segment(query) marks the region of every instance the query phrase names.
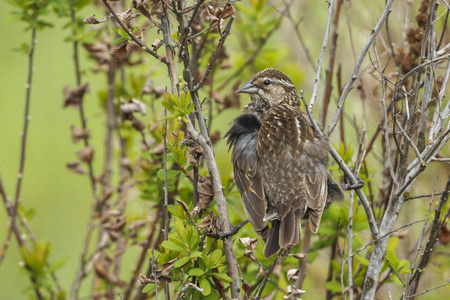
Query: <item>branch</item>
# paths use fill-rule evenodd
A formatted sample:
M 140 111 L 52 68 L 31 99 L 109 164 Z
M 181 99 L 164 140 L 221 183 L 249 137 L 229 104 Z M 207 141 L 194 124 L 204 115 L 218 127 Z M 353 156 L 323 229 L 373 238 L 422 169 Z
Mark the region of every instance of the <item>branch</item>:
M 113 8 L 109 4 L 108 0 L 102 0 L 107 9 L 108 9 L 113 16 L 114 18 L 117 22 L 127 33 L 132 40 L 137 44 L 145 51 L 162 62 L 167 64 L 167 60 L 166 57 L 159 55 L 155 52 L 150 49 L 137 37 L 130 30 L 117 15 Z
M 203 85 L 206 80 L 210 74 L 217 58 L 219 54 L 222 49 L 227 37 L 230 33 L 231 27 L 233 22 L 235 18 L 234 16 L 231 16 L 222 35 L 218 45 L 216 51 L 212 57 L 207 67 L 205 74 L 201 80 L 196 84 L 192 91 L 197 92 Z
M 367 198 L 360 187 L 355 189 L 356 194 L 358 195 L 359 199 L 365 210 L 368 220 L 370 229 L 374 239 L 377 239 L 379 235 L 379 231 L 377 227 L 375 218 L 372 211 L 371 207 Z M 335 149 L 330 143 L 329 146 L 329 151 L 332 156 L 343 172 L 346 177 L 349 181 L 351 185 L 355 185 L 359 183 L 359 182 L 340 156 Z M 306 111 L 310 119 L 311 123 L 319 135 L 323 137 L 323 133 L 320 130 L 310 111 L 307 109 Z M 303 91 L 300 91 L 302 101 L 306 108 L 306 103 L 303 95 Z
M 342 94 L 339 99 L 337 109 L 332 121 L 327 131 L 327 136 L 330 136 L 338 122 L 345 101 L 352 87 L 353 82 L 356 80 L 361 66 L 368 52 L 370 47 L 375 40 L 377 36 L 384 24 L 390 12 L 390 9 L 394 1 L 395 0 L 388 0 L 379 21 L 378 22 L 373 30 L 368 40 L 364 46 L 356 63 L 353 71 L 350 77 L 345 86 Z
M 319 58 L 317 70 L 310 102 L 308 107 L 306 108 L 311 111 L 312 111 L 316 97 L 318 87 L 322 68 L 323 61 L 326 49 L 328 43 L 330 26 L 333 13 L 334 9 L 334 0 L 330 0 L 332 1 L 329 4 L 328 13 L 325 31 L 322 45 L 321 52 Z M 340 4 L 340 2 L 342 1 L 338 0 Z

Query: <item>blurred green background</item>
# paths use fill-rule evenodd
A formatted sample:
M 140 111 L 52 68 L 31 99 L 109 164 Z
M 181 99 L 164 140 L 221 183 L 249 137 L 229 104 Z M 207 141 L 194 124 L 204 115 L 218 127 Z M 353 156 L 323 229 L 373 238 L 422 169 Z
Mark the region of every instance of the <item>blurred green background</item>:
M 35 69 L 31 94 L 31 117 L 27 148 L 27 155 L 21 197 L 23 208 L 36 211 L 29 223 L 37 239 L 49 241 L 53 247 L 51 257 L 53 261 L 65 260 L 64 265 L 57 272 L 61 284 L 68 292 L 78 267 L 82 243 L 91 210 L 92 197 L 88 177 L 75 174 L 67 170 L 66 163 L 75 159 L 80 146 L 71 143 L 70 126 L 79 124 L 78 111 L 71 108 L 63 109 L 63 87 L 67 85 L 74 88 L 75 78 L 72 59 L 72 45 L 62 41 L 69 31 L 61 29 L 65 21 L 52 17 L 47 17 L 55 27 L 38 32 L 35 56 Z M 26 55 L 13 50 L 25 42 L 29 43 L 30 33 L 24 31 L 24 25 L 19 22 L 10 23 L 0 22 L 0 63 L 0 173 L 9 197 L 13 198 L 18 169 L 28 61 Z M 245 81 L 254 71 L 275 64 L 292 78 L 298 87 L 304 89 L 308 100 L 314 83 L 314 72 L 308 64 L 288 22 L 284 21 L 282 28 L 273 36 L 254 66 L 239 76 Z M 98 89 L 105 87 L 105 77 L 89 72 L 90 63 L 85 52 L 81 51 L 81 67 L 85 71 L 84 80 L 89 82 L 92 92 L 85 97 L 85 110 L 91 132 L 91 142 L 96 150 L 93 169 L 100 171 L 103 164 L 103 143 L 105 119 L 97 97 Z M 18 267 L 21 257 L 14 237 L 5 259 L 0 269 L 1 299 L 25 299 L 24 291 L 29 285 L 29 281 L 23 270 Z M 350 25 L 360 31 L 353 33 L 356 56 L 364 42 L 384 5 L 384 1 L 352 1 Z M 326 15 L 323 2 L 313 5 L 299 5 L 296 13 L 304 18 L 304 36 L 316 64 L 319 55 Z M 347 26 L 343 17 L 340 24 L 341 31 L 338 46 L 337 59 L 343 66 L 344 80 L 350 73 L 355 59 L 352 53 Z M 311 288 L 311 283 L 323 281 L 327 273 L 329 253 L 324 251 L 309 269 L 305 289 Z M 379 116 L 377 95 L 369 95 L 367 103 L 369 125 L 368 136 L 373 134 Z M 234 65 L 241 65 L 249 55 L 232 34 L 228 39 Z M 228 176 L 232 171 L 225 145 L 222 141 L 216 149 L 220 171 Z M 221 129 L 223 135 L 233 117 L 239 113 L 239 109 L 232 109 L 219 116 L 215 121 L 213 129 Z M 355 91 L 350 99 L 347 112 L 351 115 L 361 113 L 361 103 Z M 9 223 L 4 210 L 0 208 L 0 243 L 4 240 Z M 416 188 L 416 192 L 429 192 L 436 180 L 431 178 L 421 178 L 421 184 Z M 411 213 L 423 211 L 424 203 L 412 202 L 403 209 Z M 4 2 L 0 2 L 0 21 L 14 10 Z M 444 288 L 423 299 L 435 299 L 437 294 L 444 298 L 450 295 L 448 288 Z M 324 288 L 315 294 L 311 293 L 303 299 L 323 299 Z M 424 287 L 439 283 L 429 277 L 423 279 Z M 437 191 L 442 187 L 446 175 L 445 170 L 439 178 Z M 354 134 L 348 134 L 348 143 L 359 144 Z M 400 4 L 393 10 L 402 17 L 404 13 Z M 442 268 L 442 278 L 450 278 L 450 271 Z M 450 262 L 445 256 L 437 261 L 444 266 Z M 410 215 L 399 219 L 399 224 L 406 223 Z M 132 264 L 124 264 L 124 272 L 133 268 Z M 89 16 L 93 11 L 83 10 L 80 15 Z M 413 227 L 410 231 L 416 236 L 420 227 Z M 331 138 L 334 143 L 338 141 L 337 130 Z M 82 288 L 88 289 L 91 281 L 87 280 Z M 396 38 L 400 38 L 400 30 L 394 29 Z M 248 101 L 245 97 L 240 99 L 243 106 Z M 322 94 L 320 89 L 318 100 L 320 104 Z M 420 1 L 415 1 L 415 10 Z M 417 214 L 418 220 L 424 214 Z M 160 82 L 166 82 L 164 76 Z M 443 151 L 448 154 L 448 148 Z M 319 109 L 317 104 L 316 115 Z

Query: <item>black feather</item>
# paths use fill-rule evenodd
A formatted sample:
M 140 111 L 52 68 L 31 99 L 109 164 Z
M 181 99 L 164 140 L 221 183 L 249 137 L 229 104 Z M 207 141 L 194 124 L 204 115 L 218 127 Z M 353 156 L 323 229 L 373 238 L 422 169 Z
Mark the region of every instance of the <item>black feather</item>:
M 243 114 L 235 119 L 234 123 L 230 130 L 225 134 L 224 138 L 227 138 L 227 143 L 229 146 L 229 151 L 233 147 L 236 142 L 241 136 L 245 136 L 254 133 L 258 133 L 261 126 L 261 121 L 256 115 L 252 114 Z

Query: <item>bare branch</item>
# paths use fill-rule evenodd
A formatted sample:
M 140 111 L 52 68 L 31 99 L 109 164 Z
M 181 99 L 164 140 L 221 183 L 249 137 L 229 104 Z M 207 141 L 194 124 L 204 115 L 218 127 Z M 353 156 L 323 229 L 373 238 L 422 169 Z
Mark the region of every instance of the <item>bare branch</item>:
M 342 94 L 338 102 L 338 106 L 336 112 L 330 125 L 327 131 L 327 136 L 330 136 L 338 122 L 344 103 L 352 87 L 353 82 L 357 79 L 358 74 L 365 57 L 369 51 L 370 47 L 375 40 L 377 36 L 384 24 L 389 13 L 394 0 L 388 0 L 379 21 L 378 22 L 372 32 L 368 40 L 364 46 L 356 63 L 353 71 L 350 77 L 345 86 Z
M 310 102 L 308 107 L 306 108 L 311 111 L 312 111 L 316 97 L 318 87 L 321 74 L 323 61 L 325 53 L 328 43 L 330 27 L 331 22 L 334 9 L 334 0 L 331 0 L 329 4 L 328 14 L 327 19 L 324 36 L 322 45 L 321 52 L 319 57 L 315 80 Z M 338 0 L 339 3 L 342 2 Z

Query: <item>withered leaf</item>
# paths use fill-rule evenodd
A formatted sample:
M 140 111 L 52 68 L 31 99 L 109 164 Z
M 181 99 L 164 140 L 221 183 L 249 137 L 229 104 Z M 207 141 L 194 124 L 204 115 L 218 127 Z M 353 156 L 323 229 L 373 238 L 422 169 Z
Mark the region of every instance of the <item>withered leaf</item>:
M 298 279 L 299 271 L 301 270 L 297 269 L 289 269 L 287 273 L 287 277 L 289 281 L 294 280 L 294 281 Z
M 129 9 L 123 12 L 118 14 L 118 15 L 123 21 L 127 22 L 131 20 L 132 14 L 132 8 L 130 7 Z
M 96 273 L 99 277 L 111 282 L 111 283 L 120 287 L 125 287 L 126 283 L 122 281 L 113 273 L 108 271 L 110 263 L 111 262 L 105 261 L 95 260 L 94 263 L 94 269 Z
M 261 266 L 257 274 L 256 278 L 257 278 L 264 275 L 266 272 L 266 270 Z
M 448 229 L 446 223 L 442 228 L 438 236 L 439 241 L 443 244 L 446 245 L 450 242 L 450 230 Z
M 206 217 L 202 220 L 198 226 L 198 229 L 201 230 L 202 230 L 207 227 L 211 225 L 212 223 L 212 221 L 210 217 L 208 216 Z
M 90 92 L 90 87 L 88 83 L 85 84 L 70 90 L 68 86 L 65 86 L 64 91 L 64 107 L 70 106 L 75 107 L 79 107 L 83 100 L 83 98 L 85 94 Z
M 140 120 L 137 118 L 133 116 L 132 120 L 132 124 L 133 128 L 134 128 L 138 131 L 143 131 L 146 127 L 145 123 Z
M 145 1 L 143 0 L 132 0 L 132 7 L 136 9 L 140 12 L 145 16 L 148 18 L 151 18 L 150 12 L 148 10 L 145 4 Z
M 156 52 L 160 47 L 161 45 L 161 41 L 160 39 L 156 38 L 154 42 L 153 42 L 151 46 L 152 46 L 154 51 Z
M 121 113 L 126 114 L 137 112 L 141 113 L 142 115 L 146 115 L 147 111 L 146 110 L 146 105 L 142 102 L 135 98 L 132 98 L 129 102 L 125 102 L 125 101 L 121 99 L 121 104 L 120 109 Z
M 84 175 L 87 174 L 87 171 L 82 168 L 81 169 L 80 163 L 75 161 L 76 162 L 70 162 L 66 164 L 66 167 L 70 170 L 75 173 Z
M 164 144 L 160 144 L 154 148 L 154 154 L 156 155 L 160 155 L 164 154 Z
M 210 140 L 212 144 L 213 145 L 214 145 L 219 141 L 221 140 L 221 134 L 220 130 L 216 130 L 210 134 Z
M 98 19 L 94 16 L 96 15 L 94 14 L 90 16 L 85 18 L 83 21 L 83 23 L 88 24 L 99 24 L 104 22 L 108 20 L 110 16 L 106 16 L 100 19 Z
M 206 210 L 212 201 L 214 197 L 214 194 L 212 184 L 210 177 L 206 177 L 200 176 L 197 184 L 197 188 L 199 196 L 199 200 L 196 204 L 194 210 L 196 210 L 202 214 L 204 210 Z
M 90 131 L 87 129 L 81 129 L 75 128 L 77 127 L 73 125 L 71 126 L 72 136 L 72 140 L 75 144 L 76 143 L 81 139 L 88 138 L 90 137 Z
M 292 253 L 294 254 L 289 254 L 289 256 L 293 257 L 300 260 L 307 258 L 308 254 L 307 256 L 307 253 Z
M 236 10 L 232 4 L 228 4 L 225 9 L 225 10 L 221 12 L 221 18 L 226 19 L 230 17 L 236 13 Z
M 296 296 L 297 295 L 303 294 L 307 292 L 305 291 L 297 288 L 293 285 L 289 285 L 288 287 L 287 285 L 287 294 Z
M 174 263 L 178 260 L 175 258 L 164 264 L 159 272 L 160 272 L 162 276 L 166 276 L 170 274 L 170 272 L 173 268 Z
M 95 42 L 92 44 L 83 44 L 90 54 L 96 61 L 97 63 L 101 65 L 109 63 L 110 59 L 110 55 L 107 43 Z
M 128 54 L 127 46 L 128 44 L 129 43 L 125 42 L 124 43 L 114 46 L 111 52 L 111 56 L 112 54 L 117 60 L 121 60 L 125 58 Z
M 80 160 L 86 163 L 91 163 L 93 158 L 94 150 L 94 148 L 90 145 L 88 145 L 81 150 L 77 152 L 77 154 Z
M 256 250 L 258 242 L 258 240 L 257 238 L 244 237 L 239 239 L 239 241 L 247 248 L 253 252 Z

